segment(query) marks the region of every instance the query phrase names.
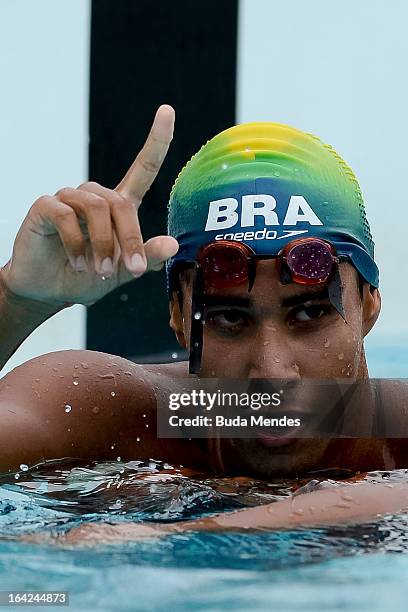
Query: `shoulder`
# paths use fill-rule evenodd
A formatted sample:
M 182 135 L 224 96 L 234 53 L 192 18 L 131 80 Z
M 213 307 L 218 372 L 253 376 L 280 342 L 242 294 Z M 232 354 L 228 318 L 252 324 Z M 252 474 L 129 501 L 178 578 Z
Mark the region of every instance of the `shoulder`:
M 138 387 L 150 387 L 160 379 L 167 380 L 183 377 L 189 377 L 186 362 L 166 364 L 152 364 L 140 365 L 118 356 L 100 352 L 87 350 L 65 350 L 45 354 L 34 358 L 15 368 L 0 380 L 0 396 L 7 389 L 29 389 L 34 392 L 41 393 L 50 386 L 62 389 L 77 387 L 79 391 L 86 391 L 89 387 L 103 389 L 116 387 L 123 390 Z
M 65 390 L 73 388 L 82 392 L 86 391 L 89 386 L 102 388 L 117 386 L 125 387 L 135 382 L 145 382 L 148 375 L 143 368 L 123 358 L 109 354 L 86 350 L 67 350 L 49 353 L 32 359 L 15 368 L 0 380 L 0 395 L 6 389 L 23 390 L 30 389 L 33 395 L 45 393 L 52 388 Z

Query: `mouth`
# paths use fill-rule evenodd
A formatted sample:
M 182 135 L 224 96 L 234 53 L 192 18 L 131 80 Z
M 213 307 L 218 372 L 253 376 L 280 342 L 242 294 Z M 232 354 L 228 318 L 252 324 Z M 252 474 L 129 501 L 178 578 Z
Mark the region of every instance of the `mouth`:
M 292 420 L 297 418 L 300 422 L 300 425 L 290 426 L 287 425 L 282 427 L 272 427 L 265 429 L 258 430 L 256 437 L 259 442 L 264 446 L 269 448 L 276 447 L 282 447 L 291 445 L 301 440 L 307 428 L 306 424 L 304 421 L 305 414 L 300 411 L 291 410 L 290 413 L 286 412 Z
M 297 442 L 302 438 L 295 437 L 295 431 L 292 435 L 287 433 L 279 435 L 274 435 L 267 433 L 258 433 L 256 437 L 259 442 L 264 446 L 269 448 L 274 447 L 279 447 L 288 446 Z

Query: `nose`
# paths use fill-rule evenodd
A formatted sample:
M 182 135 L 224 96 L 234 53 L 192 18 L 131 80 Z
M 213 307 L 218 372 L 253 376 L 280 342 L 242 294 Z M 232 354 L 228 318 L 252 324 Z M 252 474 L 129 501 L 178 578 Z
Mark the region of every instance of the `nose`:
M 300 369 L 297 363 L 293 348 L 288 340 L 287 335 L 282 329 L 272 324 L 265 324 L 258 332 L 254 340 L 251 352 L 250 369 L 249 367 L 248 378 L 269 378 L 300 379 L 301 375 Z

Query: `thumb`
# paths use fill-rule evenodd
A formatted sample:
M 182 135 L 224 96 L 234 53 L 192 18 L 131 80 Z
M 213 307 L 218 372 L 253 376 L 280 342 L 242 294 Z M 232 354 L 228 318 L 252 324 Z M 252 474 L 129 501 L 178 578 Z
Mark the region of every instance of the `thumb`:
M 147 260 L 147 270 L 157 271 L 162 268 L 166 260 L 175 255 L 179 249 L 179 245 L 176 239 L 170 236 L 162 235 L 161 236 L 157 236 L 150 239 L 144 244 L 144 248 Z

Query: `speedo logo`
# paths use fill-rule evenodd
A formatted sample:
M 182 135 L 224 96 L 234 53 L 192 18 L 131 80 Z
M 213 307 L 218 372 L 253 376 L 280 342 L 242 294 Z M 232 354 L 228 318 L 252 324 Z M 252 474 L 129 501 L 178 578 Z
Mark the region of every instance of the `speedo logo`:
M 269 194 L 243 195 L 241 210 L 237 211 L 239 204 L 238 200 L 234 198 L 226 198 L 210 202 L 205 231 L 213 231 L 232 228 L 238 225 L 239 229 L 254 227 L 256 217 L 262 217 L 264 229 L 256 231 L 240 231 L 233 233 L 218 234 L 214 239 L 247 240 L 281 239 L 293 235 L 307 233 L 308 229 L 298 230 L 283 230 L 283 233 L 276 230 L 268 229 L 268 226 L 295 226 L 301 222 L 313 226 L 324 225 L 303 196 L 297 195 L 291 196 L 283 219 L 279 220 L 276 210 L 277 203 L 275 198 Z

